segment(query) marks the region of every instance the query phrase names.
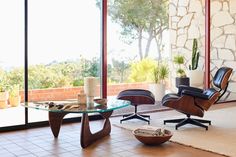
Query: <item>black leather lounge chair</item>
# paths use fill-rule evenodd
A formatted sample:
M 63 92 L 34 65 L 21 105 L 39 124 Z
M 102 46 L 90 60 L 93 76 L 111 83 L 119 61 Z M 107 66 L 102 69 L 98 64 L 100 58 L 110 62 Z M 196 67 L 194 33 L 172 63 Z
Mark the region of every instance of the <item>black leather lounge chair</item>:
M 204 111 L 207 111 L 210 107 L 213 104 L 219 100 L 223 95 L 226 91 L 228 86 L 229 78 L 232 72 L 232 68 L 226 67 L 221 67 L 216 73 L 214 77 L 212 82 L 215 88 L 211 88 L 203 90 L 202 89 L 186 86 L 179 86 L 178 93 L 176 94 L 168 94 L 163 97 L 162 101 L 162 105 L 165 106 L 172 108 L 186 115 L 188 117 L 180 119 L 164 120 L 164 124 L 169 123 L 178 123 L 175 127 L 176 130 L 180 127 L 187 124 L 191 124 L 202 127 L 208 130 L 208 126 L 203 124 L 203 123 L 207 123 L 211 126 L 211 121 L 207 120 L 190 118 L 193 116 L 204 117 Z

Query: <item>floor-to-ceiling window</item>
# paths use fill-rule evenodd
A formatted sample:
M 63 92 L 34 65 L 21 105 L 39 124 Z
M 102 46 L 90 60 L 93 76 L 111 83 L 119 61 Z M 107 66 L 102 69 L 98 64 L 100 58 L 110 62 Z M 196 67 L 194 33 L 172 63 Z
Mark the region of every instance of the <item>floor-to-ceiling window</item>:
M 236 5 L 235 1 L 231 0 L 226 2 L 227 1 L 214 0 L 216 1 L 211 2 L 211 76 L 214 76 L 216 72 L 219 68 L 223 66 L 227 66 L 233 68 L 233 71 L 235 71 L 236 61 L 236 9 Z M 221 99 L 223 101 L 229 101 L 236 100 L 236 85 L 235 72 L 233 72 L 233 74 L 229 83 L 228 89 L 227 91 Z
M 0 97 L 0 116 L 1 120 L 0 127 L 24 124 L 25 115 L 24 108 L 19 105 L 19 101 L 24 102 L 24 70 L 28 70 L 28 75 L 29 101 L 47 101 L 71 99 L 77 98 L 77 94 L 83 89 L 83 78 L 87 76 L 92 76 L 100 78 L 100 36 L 101 32 L 100 25 L 100 9 L 98 0 L 89 0 L 85 1 L 71 0 L 28 0 L 29 4 L 28 51 L 28 69 L 24 69 L 24 28 L 24 0 L 2 0 L 0 3 L 0 18 L 1 22 L 0 29 L 0 49 L 1 53 L 0 64 L 0 90 L 2 91 Z M 107 43 L 108 49 L 107 53 L 108 65 L 108 95 L 112 96 L 124 89 L 131 88 L 144 88 L 149 89 L 148 84 L 153 81 L 152 70 L 148 71 L 142 69 L 152 69 L 159 62 L 168 64 L 169 68 L 174 68 L 171 64 L 173 58 L 172 54 L 177 53 L 184 55 L 185 59 L 185 70 L 187 70 L 191 60 L 191 55 L 193 40 L 195 37 L 199 44 L 200 57 L 198 69 L 204 70 L 204 42 L 205 38 L 204 7 L 204 1 L 198 0 L 194 1 L 169 0 L 168 5 L 166 0 L 151 1 L 121 0 L 108 0 L 108 28 L 107 32 L 108 38 Z M 216 0 L 210 5 L 214 6 L 211 13 L 212 27 L 212 32 L 211 71 L 213 75 L 218 68 L 223 66 L 235 67 L 235 43 L 236 39 L 235 34 L 235 5 L 233 1 L 225 2 Z M 42 112 L 34 110 L 29 110 L 29 122 L 35 122 L 43 120 L 47 120 L 47 112 Z M 235 76 L 231 78 L 230 86 L 223 100 L 235 100 Z M 166 85 L 170 84 L 175 88 L 173 83 L 167 80 Z M 175 70 L 170 70 L 172 77 Z M 15 98 L 15 103 L 9 98 Z M 171 38 L 168 41 L 169 33 Z M 97 90 L 99 95 L 99 85 Z
M 84 77 L 96 77 L 98 82 L 97 87 L 97 96 L 99 96 L 100 64 L 100 11 L 96 0 L 88 0 L 84 1 L 76 0 L 29 0 L 29 20 L 28 43 L 29 47 L 28 52 L 29 56 L 28 60 L 29 64 L 28 73 L 29 101 L 50 101 L 72 99 L 77 99 L 77 95 L 83 90 L 84 81 Z M 33 122 L 48 119 L 47 112 L 29 109 L 29 122 Z M 79 116 L 76 114 L 71 114 L 70 116 Z
M 1 53 L 0 62 L 0 127 L 3 127 L 17 125 L 21 125 L 25 123 L 25 113 L 24 108 L 20 106 L 20 101 L 24 102 L 23 97 L 24 99 L 24 37 L 24 9 L 23 0 L 0 0 L 0 22 L 1 20 L 0 29 L 0 55 Z
M 107 30 L 108 38 L 107 42 L 108 48 L 107 52 L 108 66 L 108 96 L 117 95 L 122 90 L 132 88 L 153 89 L 148 85 L 155 82 L 154 69 L 162 64 L 167 68 L 164 70 L 168 70 L 168 62 L 170 58 L 168 22 L 168 1 L 155 1 L 149 0 L 145 1 L 129 0 L 108 0 L 108 19 Z M 163 80 L 157 80 L 162 82 L 166 81 L 166 86 L 168 89 L 168 79 Z M 166 73 L 166 77 L 167 79 L 170 73 Z

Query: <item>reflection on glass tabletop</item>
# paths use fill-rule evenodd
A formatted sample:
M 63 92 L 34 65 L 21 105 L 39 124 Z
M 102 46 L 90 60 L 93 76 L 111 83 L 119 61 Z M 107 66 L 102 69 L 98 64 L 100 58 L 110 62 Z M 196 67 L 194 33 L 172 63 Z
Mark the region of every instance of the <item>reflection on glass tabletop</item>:
M 105 112 L 121 108 L 130 105 L 130 102 L 125 100 L 119 100 L 114 98 L 112 99 L 94 99 L 92 107 L 87 107 L 86 103 L 79 103 L 78 100 L 74 100 L 56 101 L 52 101 L 30 102 L 22 104 L 22 106 L 29 108 L 33 108 L 36 109 L 49 111 L 54 112 L 60 112 L 79 113 L 88 113 L 101 112 Z

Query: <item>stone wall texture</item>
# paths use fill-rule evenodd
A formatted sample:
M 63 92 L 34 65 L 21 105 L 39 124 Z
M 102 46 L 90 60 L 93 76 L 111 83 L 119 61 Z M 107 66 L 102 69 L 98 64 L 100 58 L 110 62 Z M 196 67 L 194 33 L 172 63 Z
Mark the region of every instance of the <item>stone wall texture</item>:
M 205 0 L 170 0 L 169 9 L 169 22 L 171 45 L 171 49 L 172 55 L 179 53 L 184 55 L 186 60 L 185 67 L 188 67 L 191 59 L 192 45 L 193 39 L 196 38 L 198 39 L 200 53 L 201 55 L 200 60 L 199 69 L 204 69 L 204 65 L 205 31 Z M 231 68 L 236 69 L 236 0 L 212 0 L 211 3 L 211 68 L 211 76 L 213 76 L 219 67 L 226 66 L 233 67 Z M 224 95 L 223 100 L 236 100 L 236 73 L 234 72 L 231 79 L 227 93 Z

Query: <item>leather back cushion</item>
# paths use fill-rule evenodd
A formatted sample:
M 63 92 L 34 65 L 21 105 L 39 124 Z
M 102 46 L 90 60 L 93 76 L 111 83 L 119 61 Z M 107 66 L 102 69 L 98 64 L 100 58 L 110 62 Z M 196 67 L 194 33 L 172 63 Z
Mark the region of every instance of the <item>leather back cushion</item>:
M 217 87 L 221 89 L 225 89 L 227 85 L 229 78 L 232 72 L 232 68 L 226 67 L 221 67 L 216 73 L 213 79 L 213 84 Z

